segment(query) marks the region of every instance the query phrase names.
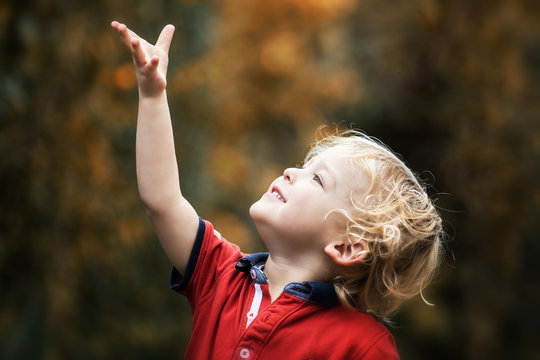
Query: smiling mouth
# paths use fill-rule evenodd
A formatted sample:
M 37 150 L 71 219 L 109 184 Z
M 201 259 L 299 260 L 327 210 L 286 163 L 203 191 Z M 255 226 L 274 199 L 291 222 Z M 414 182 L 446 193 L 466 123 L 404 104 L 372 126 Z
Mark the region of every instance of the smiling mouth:
M 282 195 L 277 188 L 273 188 L 275 189 L 272 189 L 271 194 L 279 200 L 284 203 L 286 203 L 286 201 Z

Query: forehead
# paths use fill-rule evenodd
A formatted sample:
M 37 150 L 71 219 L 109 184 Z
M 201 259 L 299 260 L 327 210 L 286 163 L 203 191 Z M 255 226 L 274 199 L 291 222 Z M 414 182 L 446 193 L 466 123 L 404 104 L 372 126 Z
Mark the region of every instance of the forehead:
M 313 163 L 330 164 L 347 163 L 352 167 L 352 157 L 348 153 L 346 148 L 342 146 L 335 146 L 323 150 L 320 152 L 311 156 L 306 159 L 306 165 Z

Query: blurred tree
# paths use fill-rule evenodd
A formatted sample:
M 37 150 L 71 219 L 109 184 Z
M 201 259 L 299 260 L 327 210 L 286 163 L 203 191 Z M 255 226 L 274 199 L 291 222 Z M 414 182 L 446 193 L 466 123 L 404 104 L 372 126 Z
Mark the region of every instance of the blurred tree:
M 180 321 L 169 316 L 189 318 L 187 307 L 175 309 L 171 299 L 159 295 L 166 286 L 166 277 L 161 284 L 155 282 L 157 273 L 166 274 L 169 266 L 162 261 L 160 249 L 155 242 L 143 241 L 152 233 L 137 198 L 133 161 L 134 124 L 133 94 L 124 93 L 133 83 L 111 56 L 120 51 L 108 27 L 108 16 L 121 11 L 113 3 L 52 2 L 17 2 L 0 4 L 0 15 L 2 19 L 1 42 L 0 151 L 4 154 L 0 163 L 1 208 L 0 225 L 0 266 L 2 277 L 2 294 L 0 301 L 0 358 L 81 358 L 144 357 L 150 353 L 164 354 L 179 350 L 174 340 L 187 336 L 187 327 L 166 326 Z M 159 309 L 168 303 L 173 305 L 170 313 L 162 313 Z M 159 327 L 170 328 L 169 332 L 157 331 Z M 131 345 L 127 349 L 122 346 L 127 340 Z

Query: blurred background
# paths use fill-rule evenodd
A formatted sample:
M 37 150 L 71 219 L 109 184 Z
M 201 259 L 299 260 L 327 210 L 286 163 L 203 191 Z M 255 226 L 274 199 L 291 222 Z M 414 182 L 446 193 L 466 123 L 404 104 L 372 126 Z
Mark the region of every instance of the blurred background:
M 404 359 L 539 359 L 540 288 L 538 278 L 540 190 L 538 186 L 540 161 L 540 4 L 537 0 L 270 0 L 156 0 L 122 1 L 3 0 L 0 5 L 0 359 L 181 359 L 190 334 L 190 309 L 185 299 L 168 289 L 169 264 L 158 243 L 137 194 L 134 161 L 137 91 L 131 58 L 109 25 L 112 19 L 124 22 L 153 43 L 166 22 L 177 26 L 170 53 L 168 90 L 184 193 L 203 217 L 213 222 L 222 234 L 248 251 L 263 250 L 247 211 L 285 167 L 299 165 L 319 126 L 366 131 L 389 145 L 427 182 L 443 217 L 448 235 L 444 263 L 427 296 L 436 306 L 428 307 L 418 298 L 405 305 L 391 328 Z

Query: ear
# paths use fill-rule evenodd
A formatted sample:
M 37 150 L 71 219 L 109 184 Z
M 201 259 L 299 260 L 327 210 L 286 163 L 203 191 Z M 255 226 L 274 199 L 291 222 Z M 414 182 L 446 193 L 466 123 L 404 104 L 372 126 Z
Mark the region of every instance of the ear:
M 360 242 L 353 244 L 346 242 L 338 241 L 329 244 L 324 248 L 325 252 L 335 263 L 339 265 L 346 266 L 354 265 L 360 263 L 364 261 L 368 253 L 368 251 L 364 243 Z

